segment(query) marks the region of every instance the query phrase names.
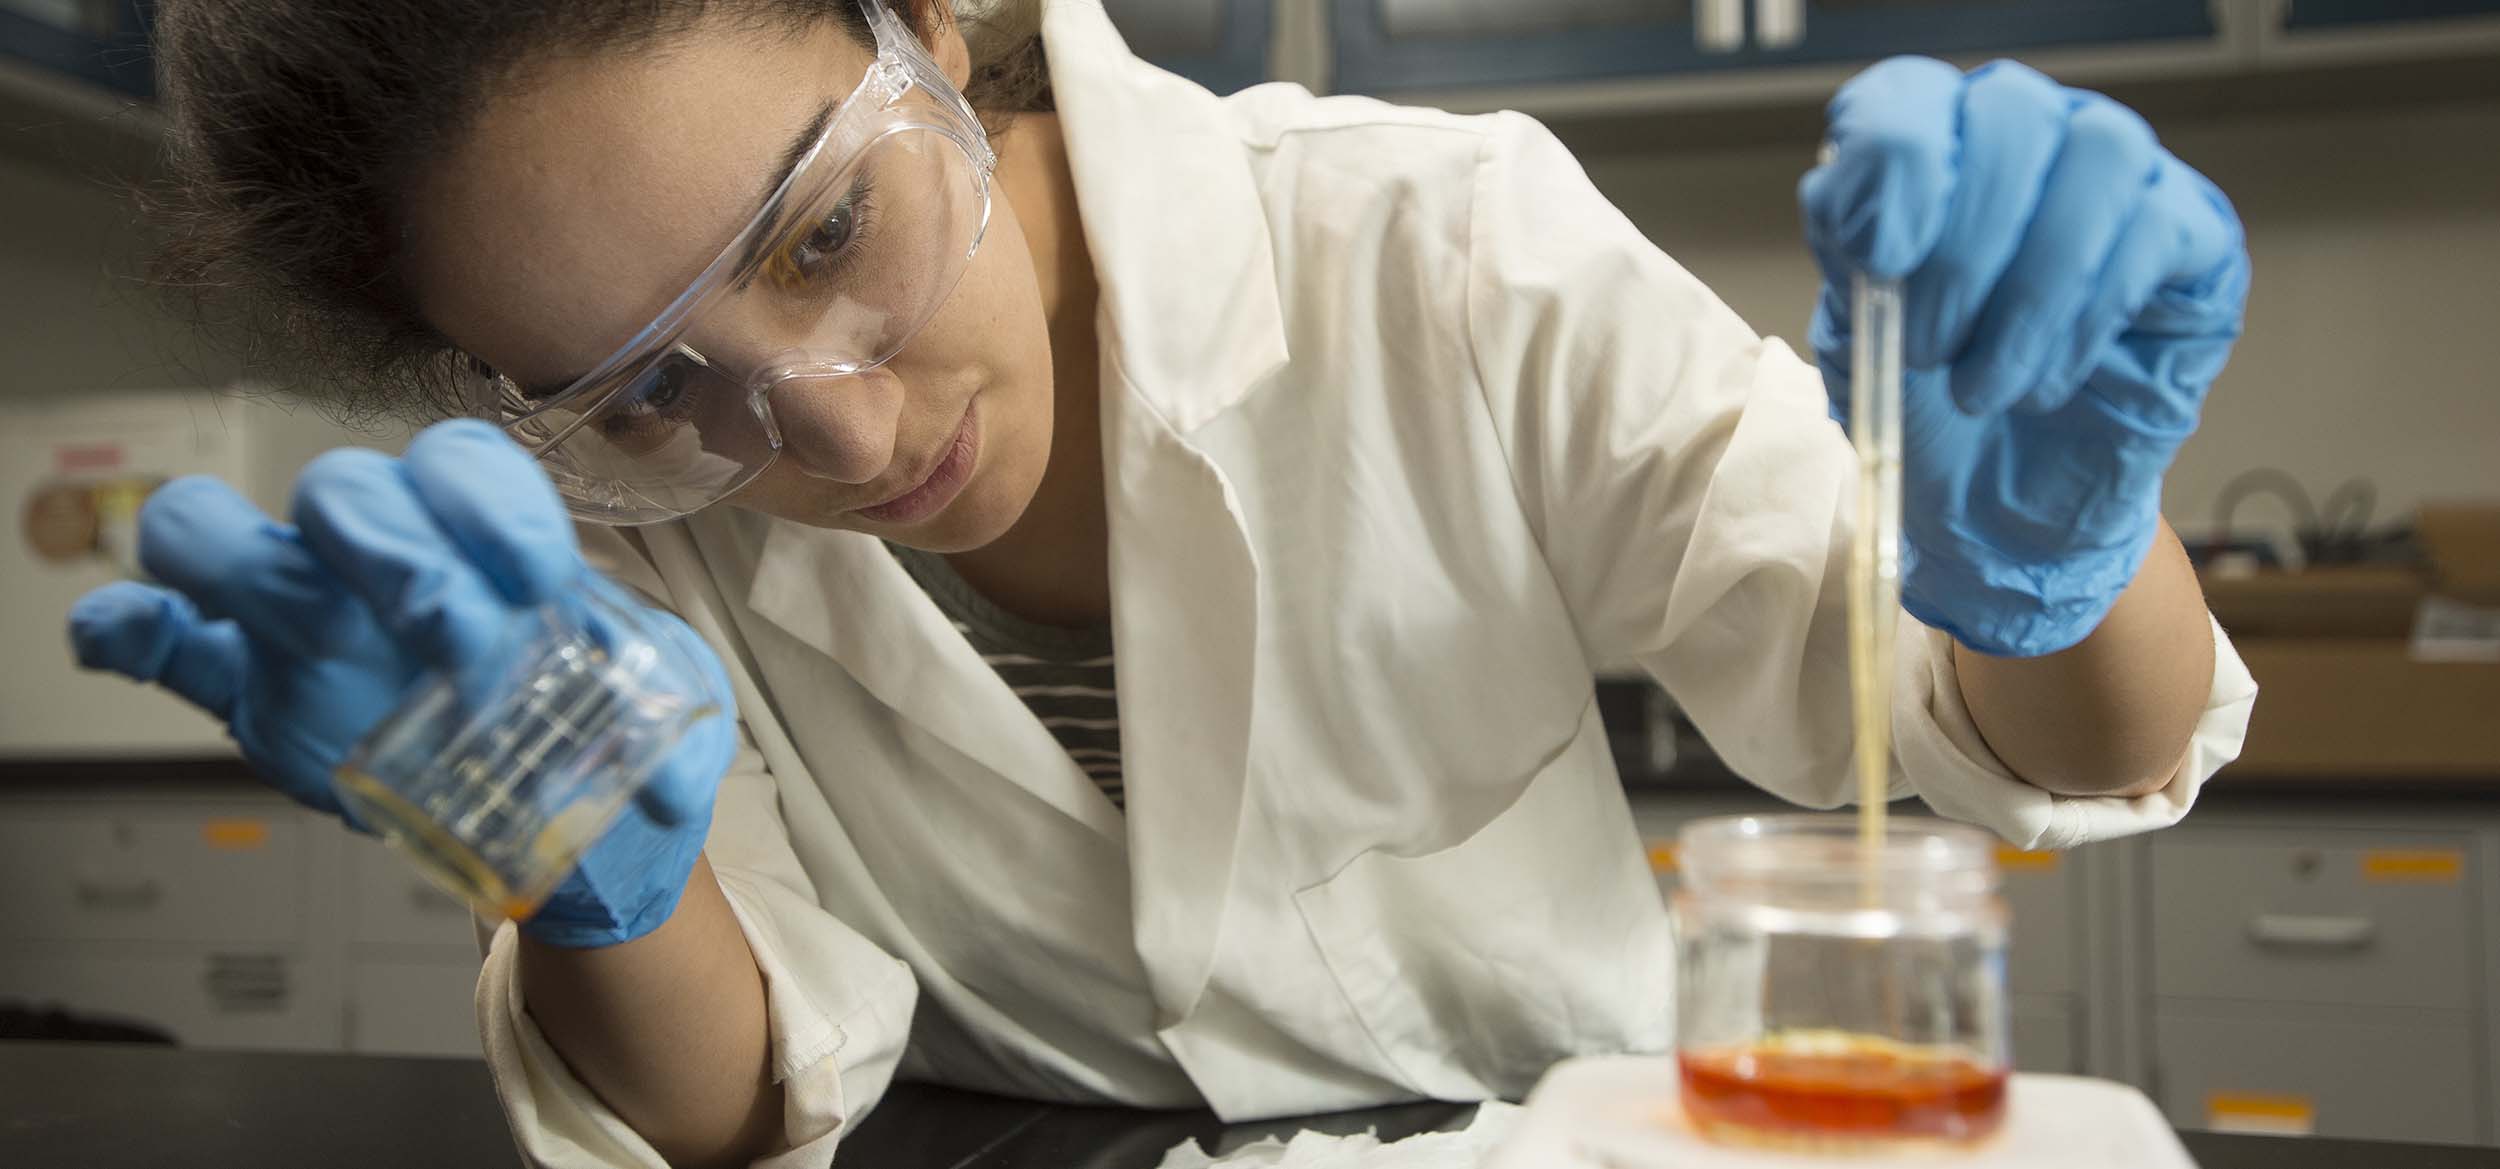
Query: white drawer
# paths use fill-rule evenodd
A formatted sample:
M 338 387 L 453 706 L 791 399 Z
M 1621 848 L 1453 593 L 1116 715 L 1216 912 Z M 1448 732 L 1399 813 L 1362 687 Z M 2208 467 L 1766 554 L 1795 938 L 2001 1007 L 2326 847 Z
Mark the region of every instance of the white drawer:
M 2016 995 L 2012 997 L 2009 1011 L 2014 1064 L 2019 1071 L 2035 1073 L 2077 1075 L 2084 1073 L 2080 1035 L 2083 1016 L 2071 996 L 2062 995 Z
M 352 918 L 349 935 L 357 943 L 443 946 L 475 955 L 477 949 L 474 920 L 468 908 L 423 877 L 410 863 L 375 839 L 352 834 L 347 846 L 352 887 L 349 905 Z
M 2468 1014 L 2425 1011 L 2369 1012 L 2310 1007 L 2252 1007 L 2242 1004 L 2163 1002 L 2154 1009 L 2153 1032 L 2160 1103 L 2177 1127 L 2256 1131 L 2357 1139 L 2463 1144 L 2483 1139 L 2475 1029 Z
M 290 805 L 262 802 L 109 804 L 66 802 L 10 805 L 0 829 L 0 939 L 27 941 L 137 941 L 218 943 L 271 943 L 298 940 L 305 932 L 304 888 L 310 877 L 304 814 Z
M 0 958 L 0 998 L 142 1023 L 169 1030 L 181 1045 L 201 1048 L 335 1050 L 340 1041 L 340 1018 L 335 989 L 325 995 L 301 960 L 271 952 L 223 952 L 141 957 L 79 955 Z
M 362 961 L 350 967 L 348 990 L 348 1042 L 351 1051 L 373 1054 L 481 1057 L 473 1004 L 479 965 L 476 961 L 402 962 Z
M 2478 963 L 2472 838 L 2463 834 L 2326 828 L 2288 830 L 2191 828 L 2164 834 L 2150 843 L 2154 992 L 2169 997 L 2298 1003 L 2468 1009 L 2474 1002 Z

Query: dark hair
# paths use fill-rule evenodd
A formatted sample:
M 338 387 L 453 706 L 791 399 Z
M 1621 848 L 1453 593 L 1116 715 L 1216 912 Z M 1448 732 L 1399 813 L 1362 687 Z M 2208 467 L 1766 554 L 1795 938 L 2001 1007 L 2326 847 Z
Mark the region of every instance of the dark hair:
M 145 199 L 162 238 L 155 274 L 214 339 L 235 347 L 247 370 L 279 379 L 351 421 L 459 410 L 460 356 L 420 317 L 395 269 L 407 179 L 460 134 L 492 91 L 537 55 L 637 48 L 722 16 L 795 29 L 832 18 L 865 43 L 870 35 L 856 0 L 162 0 L 157 49 L 170 116 L 169 179 Z M 975 67 L 966 95 L 995 132 L 1015 113 L 1052 108 L 1033 0 L 959 1 Z M 890 6 L 919 29 L 957 18 L 947 0 L 889 0 Z

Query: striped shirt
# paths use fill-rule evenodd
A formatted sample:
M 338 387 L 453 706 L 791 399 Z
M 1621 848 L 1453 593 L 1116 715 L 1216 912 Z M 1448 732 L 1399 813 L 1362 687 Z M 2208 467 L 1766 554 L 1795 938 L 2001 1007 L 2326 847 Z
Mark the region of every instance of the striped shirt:
M 1107 627 L 1071 629 L 1032 622 L 1000 609 L 958 576 L 943 556 L 890 544 L 893 554 L 951 622 L 1117 808 L 1125 808 L 1111 630 Z

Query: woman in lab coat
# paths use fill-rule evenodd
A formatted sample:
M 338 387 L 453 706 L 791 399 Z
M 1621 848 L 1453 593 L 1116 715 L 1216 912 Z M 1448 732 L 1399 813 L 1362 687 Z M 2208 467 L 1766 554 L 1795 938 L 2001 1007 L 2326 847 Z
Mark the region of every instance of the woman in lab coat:
M 1268 86 L 1223 99 L 1135 59 L 1093 0 L 985 7 L 971 22 L 921 0 L 502 4 L 479 0 L 167 0 L 162 31 L 183 195 L 169 233 L 192 282 L 240 292 L 332 372 L 396 405 L 486 418 L 431 428 L 400 457 L 337 451 L 307 469 L 283 524 L 205 480 L 165 487 L 143 519 L 152 585 L 103 589 L 72 614 L 83 660 L 171 687 L 222 717 L 269 781 L 320 808 L 344 752 L 426 669 L 494 660 L 522 611 L 580 588 L 587 561 L 681 617 L 738 716 L 694 735 L 537 918 L 494 932 L 478 994 L 486 1050 L 519 1142 L 537 1164 L 822 1164 L 896 1074 L 1042 1099 L 1211 1107 L 1231 1118 L 1518 1093 L 1564 1055 L 1669 1046 L 1670 942 L 1591 698 L 1594 662 L 1640 662 L 1741 774 L 1789 800 L 1829 808 L 1851 791 L 1842 585 L 1855 467 L 1831 407 L 1846 406 L 1847 299 L 1828 289 L 1812 336 L 1823 373 L 1758 335 L 1612 210 L 1552 136 L 1519 115 L 1466 118 Z M 1910 555 L 1895 724 L 1902 790 L 2029 848 L 2054 848 L 2171 823 L 2237 746 L 2253 693 L 2155 510 L 2160 477 L 2237 332 L 2246 261 L 2230 207 L 2121 108 L 2019 69 L 1898 61 L 1869 72 L 1833 104 L 1832 153 L 1804 186 L 1809 241 L 1835 283 L 1860 270 L 1910 279 Z

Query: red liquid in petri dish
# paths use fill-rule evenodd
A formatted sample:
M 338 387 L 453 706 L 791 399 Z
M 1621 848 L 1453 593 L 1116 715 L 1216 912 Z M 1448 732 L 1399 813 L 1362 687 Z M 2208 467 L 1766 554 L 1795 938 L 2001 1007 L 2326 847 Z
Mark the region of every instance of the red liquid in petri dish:
M 1938 1051 L 1866 1036 L 1823 1031 L 1779 1035 L 1746 1047 L 1678 1054 L 1683 1108 L 1696 1129 L 1713 1140 L 1738 1144 L 1822 1146 L 1899 1142 L 1961 1143 L 1983 1139 L 2000 1127 L 2006 1105 L 2006 1071 L 1986 1065 L 1962 1051 Z

